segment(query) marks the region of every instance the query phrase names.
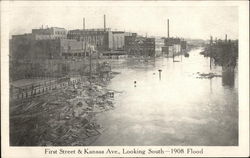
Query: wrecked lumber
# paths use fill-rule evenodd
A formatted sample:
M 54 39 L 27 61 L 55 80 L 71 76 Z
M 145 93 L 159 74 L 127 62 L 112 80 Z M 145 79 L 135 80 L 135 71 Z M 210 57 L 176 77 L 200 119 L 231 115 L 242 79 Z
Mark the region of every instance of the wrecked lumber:
M 95 119 L 96 114 L 110 110 L 114 108 L 113 101 L 116 91 L 107 89 L 105 83 L 94 82 L 90 85 L 85 82 L 79 82 L 76 84 L 70 84 L 60 89 L 56 89 L 48 93 L 32 99 L 32 100 L 24 102 L 18 105 L 10 105 L 10 116 L 10 127 L 11 131 L 10 143 L 11 145 L 26 146 L 33 146 L 38 145 L 42 146 L 57 145 L 63 146 L 82 145 L 86 145 L 91 144 L 92 141 L 102 133 L 102 129 Z

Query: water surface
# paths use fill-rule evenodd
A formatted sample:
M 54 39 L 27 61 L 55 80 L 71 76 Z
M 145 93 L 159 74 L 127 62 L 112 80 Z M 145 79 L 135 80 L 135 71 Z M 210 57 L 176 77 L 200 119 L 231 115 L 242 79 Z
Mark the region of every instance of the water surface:
M 113 78 L 108 88 L 123 92 L 115 95 L 115 109 L 98 115 L 98 120 L 105 130 L 92 145 L 119 146 L 141 146 L 146 145 L 150 146 L 167 145 L 204 145 L 221 146 L 238 145 L 238 97 L 237 74 L 236 69 L 233 75 L 222 73 L 222 68 L 218 66 L 213 66 L 211 71 L 209 65 L 209 58 L 205 58 L 199 54 L 201 49 L 191 50 L 189 58 L 179 57 L 174 59 L 181 62 L 175 62 L 171 59 L 164 58 L 160 58 L 146 62 L 140 62 L 130 59 L 112 66 L 113 70 L 122 73 Z M 198 73 L 204 73 L 213 72 L 224 76 L 210 79 L 202 79 L 196 78 Z M 163 70 L 159 77 L 159 69 Z

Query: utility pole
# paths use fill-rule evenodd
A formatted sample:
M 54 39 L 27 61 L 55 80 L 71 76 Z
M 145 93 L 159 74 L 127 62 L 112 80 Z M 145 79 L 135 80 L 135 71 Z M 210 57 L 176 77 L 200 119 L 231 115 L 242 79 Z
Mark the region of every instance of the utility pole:
M 159 80 L 161 80 L 161 74 L 162 70 L 161 69 L 157 70 L 159 71 Z

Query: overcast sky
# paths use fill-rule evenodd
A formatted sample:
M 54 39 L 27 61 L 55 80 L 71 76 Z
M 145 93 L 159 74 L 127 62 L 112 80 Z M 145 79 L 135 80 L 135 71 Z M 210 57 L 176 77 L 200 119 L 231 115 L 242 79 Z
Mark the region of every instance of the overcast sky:
M 86 28 L 103 28 L 103 15 L 106 14 L 106 25 L 114 30 L 118 30 L 136 32 L 143 35 L 148 34 L 148 36 L 167 36 L 167 19 L 170 18 L 170 36 L 188 38 L 193 38 L 208 39 L 210 35 L 220 38 L 224 38 L 227 33 L 229 38 L 234 39 L 238 38 L 238 8 L 230 6 L 207 6 L 209 7 L 201 6 L 186 7 L 184 6 L 113 6 L 45 6 L 22 6 L 14 4 L 15 5 L 11 5 L 10 14 L 10 34 L 30 33 L 32 28 L 37 28 L 48 25 L 50 27 L 54 26 L 57 27 L 63 27 L 67 29 L 82 29 L 82 18 L 85 17 L 86 21 Z

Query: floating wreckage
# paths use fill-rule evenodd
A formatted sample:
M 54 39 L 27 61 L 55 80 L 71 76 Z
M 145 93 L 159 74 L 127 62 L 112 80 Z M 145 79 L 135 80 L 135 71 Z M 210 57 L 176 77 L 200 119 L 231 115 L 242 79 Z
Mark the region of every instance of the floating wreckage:
M 186 53 L 185 52 L 184 57 L 189 57 L 189 55 L 190 54 Z
M 222 77 L 222 75 L 219 75 L 215 73 L 203 73 L 197 72 L 196 75 L 197 73 L 197 77 L 195 78 L 202 79 L 211 79 L 215 77 Z

